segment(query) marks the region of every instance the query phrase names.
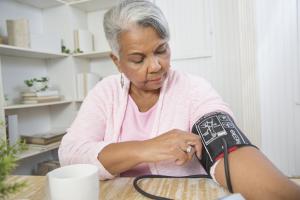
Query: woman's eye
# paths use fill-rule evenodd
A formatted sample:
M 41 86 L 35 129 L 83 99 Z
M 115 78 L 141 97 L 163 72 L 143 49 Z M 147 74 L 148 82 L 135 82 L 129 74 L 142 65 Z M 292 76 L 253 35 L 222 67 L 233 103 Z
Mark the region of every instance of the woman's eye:
M 144 60 L 145 56 L 135 55 L 134 56 L 130 56 L 128 60 L 130 62 L 136 64 L 142 63 Z
M 165 53 L 167 51 L 166 47 L 165 49 L 159 50 L 155 53 L 161 54 Z
M 141 60 L 133 60 L 132 62 L 136 64 L 138 64 L 142 63 L 144 59 L 139 59 Z

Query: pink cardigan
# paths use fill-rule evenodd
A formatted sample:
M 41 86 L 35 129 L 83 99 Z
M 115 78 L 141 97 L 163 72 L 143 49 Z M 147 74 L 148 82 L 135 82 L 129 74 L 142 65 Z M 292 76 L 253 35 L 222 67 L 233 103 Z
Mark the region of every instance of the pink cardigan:
M 59 149 L 59 157 L 61 166 L 78 163 L 90 163 L 99 166 L 99 177 L 101 180 L 114 178 L 97 159 L 99 152 L 108 144 L 117 142 L 118 140 L 128 98 L 128 92 L 130 84 L 129 80 L 125 78 L 125 84 L 122 89 L 120 82 L 120 75 L 113 75 L 104 79 L 93 88 L 85 99 L 76 118 L 63 139 Z M 178 129 L 190 131 L 195 121 L 205 114 L 211 112 L 218 110 L 226 112 L 232 115 L 232 112 L 208 82 L 201 78 L 173 70 L 170 70 L 161 90 L 158 102 L 157 112 L 155 118 L 152 132 L 150 133 L 150 138 L 157 136 L 172 129 Z M 183 166 L 176 166 L 173 161 L 165 161 L 157 163 L 148 163 L 152 174 L 157 174 L 178 176 L 182 176 L 196 174 L 205 174 L 206 172 L 195 158 L 190 162 Z

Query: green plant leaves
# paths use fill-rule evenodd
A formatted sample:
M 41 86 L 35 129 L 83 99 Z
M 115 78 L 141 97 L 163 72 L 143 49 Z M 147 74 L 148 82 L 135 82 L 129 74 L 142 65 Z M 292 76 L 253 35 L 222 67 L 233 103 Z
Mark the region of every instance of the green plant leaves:
M 10 146 L 6 140 L 0 140 L 0 192 L 0 199 L 4 199 L 10 194 L 12 194 L 20 190 L 20 189 L 26 185 L 26 182 L 22 182 L 9 184 L 5 182 L 5 181 L 7 177 L 17 165 L 17 154 L 27 149 L 27 147 L 24 141 L 19 141 L 14 145 Z

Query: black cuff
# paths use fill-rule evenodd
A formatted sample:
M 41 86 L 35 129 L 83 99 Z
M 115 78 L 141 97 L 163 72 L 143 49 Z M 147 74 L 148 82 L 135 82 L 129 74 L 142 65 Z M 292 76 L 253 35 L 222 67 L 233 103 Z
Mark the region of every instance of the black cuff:
M 202 141 L 203 146 L 202 151 L 202 157 L 200 162 L 208 174 L 210 173 L 210 169 L 215 162 L 217 157 L 224 152 L 224 146 L 222 140 L 223 137 L 227 144 L 227 150 L 232 147 L 253 146 L 249 140 L 236 125 L 234 121 L 230 115 L 224 112 L 214 112 L 205 115 L 202 117 L 193 125 L 192 130 L 193 133 L 200 136 Z

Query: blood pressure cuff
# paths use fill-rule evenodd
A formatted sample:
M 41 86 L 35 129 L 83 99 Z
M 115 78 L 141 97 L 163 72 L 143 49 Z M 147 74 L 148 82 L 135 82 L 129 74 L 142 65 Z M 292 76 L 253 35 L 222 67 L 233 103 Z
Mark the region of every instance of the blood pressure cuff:
M 222 138 L 224 138 L 227 144 L 227 148 L 230 153 L 231 148 L 232 149 L 244 146 L 253 146 L 249 140 L 236 125 L 234 121 L 230 115 L 226 113 L 222 112 L 215 112 L 204 115 L 193 125 L 192 130 L 193 133 L 201 137 L 203 146 L 202 151 L 202 156 L 201 160 L 199 160 L 202 165 L 205 169 L 208 175 L 211 167 L 224 152 L 224 150 Z

